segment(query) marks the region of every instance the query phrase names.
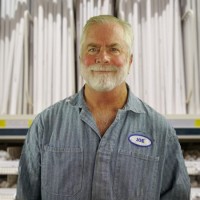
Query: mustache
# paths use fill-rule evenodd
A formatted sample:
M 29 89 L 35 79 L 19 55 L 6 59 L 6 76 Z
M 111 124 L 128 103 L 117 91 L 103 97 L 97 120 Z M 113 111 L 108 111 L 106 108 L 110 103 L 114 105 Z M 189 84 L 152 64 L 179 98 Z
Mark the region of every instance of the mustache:
M 108 65 L 104 66 L 96 64 L 94 65 L 92 65 L 88 67 L 88 70 L 93 71 L 109 71 L 113 72 L 118 71 L 118 68 L 116 66 Z

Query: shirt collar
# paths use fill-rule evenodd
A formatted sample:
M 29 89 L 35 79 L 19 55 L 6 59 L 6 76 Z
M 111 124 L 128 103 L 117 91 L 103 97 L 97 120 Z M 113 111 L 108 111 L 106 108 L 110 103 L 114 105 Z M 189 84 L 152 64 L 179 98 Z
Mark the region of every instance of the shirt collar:
M 145 109 L 143 104 L 140 99 L 135 96 L 131 91 L 128 85 L 127 84 L 128 93 L 128 97 L 127 102 L 124 107 L 123 110 L 127 111 L 131 110 L 130 111 L 137 113 L 145 113 Z M 87 107 L 86 103 L 84 99 L 84 85 L 81 90 L 76 94 L 68 98 L 67 99 L 68 103 L 69 101 L 72 106 L 78 106 L 80 108 L 87 109 Z
M 128 92 L 128 97 L 127 102 L 124 107 L 125 108 L 123 109 L 128 111 L 129 110 L 136 113 L 145 113 L 145 110 L 144 105 L 140 99 L 133 94 L 128 85 L 127 84 Z
M 86 101 L 85 103 L 84 96 L 84 85 L 81 90 L 79 92 L 72 96 L 68 98 L 67 97 L 67 101 L 73 106 L 76 106 L 80 108 L 87 108 Z

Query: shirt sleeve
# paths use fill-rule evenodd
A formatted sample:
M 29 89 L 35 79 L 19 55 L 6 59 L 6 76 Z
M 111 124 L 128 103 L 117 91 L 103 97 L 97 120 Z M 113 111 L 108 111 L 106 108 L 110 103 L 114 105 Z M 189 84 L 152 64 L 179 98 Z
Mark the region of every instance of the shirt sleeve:
M 27 134 L 27 135 L 22 151 L 21 158 L 20 156 L 19 170 L 17 188 L 16 200 L 40 200 L 41 198 L 41 177 L 40 179 L 41 171 L 41 141 L 42 129 L 39 121 L 39 117 L 37 117 L 34 121 Z
M 168 141 L 165 158 L 163 173 L 162 179 L 162 183 L 160 200 L 189 200 L 190 198 L 190 191 L 191 187 L 190 184 L 190 179 L 187 172 L 184 160 L 179 142 L 177 137 L 175 133 L 175 131 L 173 131 L 174 133 L 175 134 L 171 135 Z

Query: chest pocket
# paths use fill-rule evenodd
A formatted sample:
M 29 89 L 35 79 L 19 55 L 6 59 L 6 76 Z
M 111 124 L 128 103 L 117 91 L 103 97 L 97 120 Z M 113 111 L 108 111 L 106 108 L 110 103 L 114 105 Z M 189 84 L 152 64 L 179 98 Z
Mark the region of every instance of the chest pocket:
M 149 156 L 126 151 L 120 150 L 118 154 L 115 173 L 114 186 L 115 193 L 117 198 L 115 199 L 119 200 L 123 199 L 130 200 L 134 199 L 135 200 L 147 200 L 151 199 L 151 200 L 155 199 L 155 195 L 152 193 L 155 193 L 154 187 L 155 187 L 158 174 L 158 165 L 159 157 L 153 157 Z
M 83 160 L 83 153 L 81 148 L 60 148 L 48 146 L 46 146 L 45 149 L 44 155 L 43 157 L 41 174 L 42 178 L 42 185 L 43 189 L 45 189 L 47 193 L 56 195 L 65 196 L 73 196 L 79 192 L 80 192 L 82 186 L 82 182 Z

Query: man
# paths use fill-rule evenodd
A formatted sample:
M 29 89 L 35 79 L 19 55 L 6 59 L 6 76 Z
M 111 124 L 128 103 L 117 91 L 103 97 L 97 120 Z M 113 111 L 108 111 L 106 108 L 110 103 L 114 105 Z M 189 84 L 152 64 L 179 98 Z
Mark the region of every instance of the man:
M 36 117 L 28 133 L 21 156 L 17 189 L 17 199 L 24 200 L 137 200 L 190 200 L 190 182 L 186 170 L 179 143 L 174 130 L 163 117 L 132 94 L 125 80 L 128 74 L 132 59 L 131 49 L 132 45 L 132 32 L 129 24 L 112 16 L 98 16 L 89 19 L 84 28 L 81 40 L 81 50 L 80 55 L 81 73 L 86 83 L 80 92 L 46 109 Z

